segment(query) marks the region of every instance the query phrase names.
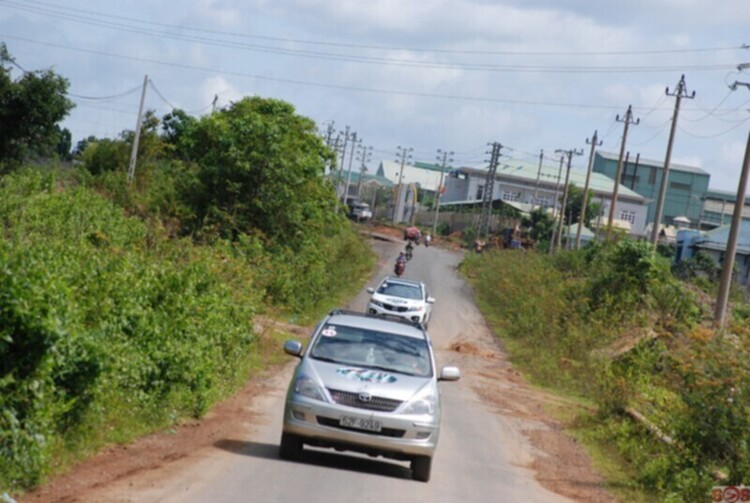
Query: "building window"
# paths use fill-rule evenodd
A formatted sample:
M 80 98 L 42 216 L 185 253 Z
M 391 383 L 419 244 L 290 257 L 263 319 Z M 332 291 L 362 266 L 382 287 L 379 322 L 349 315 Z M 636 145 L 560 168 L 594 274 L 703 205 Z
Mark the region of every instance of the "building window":
M 656 182 L 656 176 L 657 170 L 654 166 L 650 168 L 649 179 L 649 184 L 653 186 Z
M 477 187 L 476 198 L 477 200 L 481 200 L 483 199 L 484 191 L 484 185 L 478 185 Z
M 636 218 L 636 214 L 634 211 L 626 210 L 622 210 L 620 213 L 620 220 L 626 221 L 630 222 L 631 225 L 635 225 Z
M 506 201 L 519 201 L 520 197 L 520 192 L 515 192 L 507 191 L 507 190 L 503 192 L 502 199 Z
M 550 199 L 548 198 L 541 197 L 537 197 L 533 202 L 534 205 L 544 207 L 549 207 L 551 206 Z
M 670 188 L 681 190 L 690 191 L 692 187 L 688 184 L 677 182 L 670 182 Z

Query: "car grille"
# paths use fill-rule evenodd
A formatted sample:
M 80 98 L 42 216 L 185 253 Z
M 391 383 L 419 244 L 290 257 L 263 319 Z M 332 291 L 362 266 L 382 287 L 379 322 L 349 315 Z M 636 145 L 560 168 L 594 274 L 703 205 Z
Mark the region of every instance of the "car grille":
M 332 398 L 335 403 L 356 408 L 386 412 L 391 412 L 397 409 L 402 402 L 398 400 L 375 396 L 366 401 L 361 400 L 359 393 L 348 392 L 339 390 L 329 389 Z
M 321 416 L 317 416 L 317 422 L 321 425 L 348 431 L 357 431 L 355 432 L 381 436 L 385 436 L 395 438 L 403 438 L 406 430 L 390 428 L 383 428 L 378 432 L 356 429 L 357 428 L 342 427 L 336 419 Z
M 397 312 L 406 312 L 408 311 L 408 307 L 404 306 L 398 306 L 390 304 L 384 303 L 382 303 L 382 307 L 387 310 Z

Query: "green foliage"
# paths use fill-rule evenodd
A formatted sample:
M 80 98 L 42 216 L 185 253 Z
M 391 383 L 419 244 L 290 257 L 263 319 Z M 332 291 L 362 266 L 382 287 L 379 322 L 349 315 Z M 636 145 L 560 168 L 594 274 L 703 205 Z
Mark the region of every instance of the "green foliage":
M 573 184 L 569 185 L 568 201 L 564 213 L 566 221 L 566 225 L 577 223 L 580 217 L 583 201 L 583 189 Z M 593 219 L 598 215 L 601 210 L 601 203 L 597 202 L 592 202 L 595 193 L 589 189 L 587 196 L 587 201 L 586 212 L 584 220 L 584 226 L 589 227 Z
M 186 223 L 193 232 L 207 226 L 215 228 L 220 236 L 234 239 L 239 234 L 256 229 L 272 240 L 297 250 L 309 240 L 337 234 L 344 225 L 344 218 L 336 212 L 337 201 L 332 189 L 321 176 L 327 159 L 332 159 L 332 153 L 317 135 L 314 122 L 295 114 L 293 106 L 277 100 L 254 98 L 245 98 L 218 112 L 201 118 L 196 124 L 188 124 L 175 135 L 175 150 L 178 155 L 197 164 L 199 169 L 192 186 L 187 190 L 185 199 L 195 215 L 193 220 Z
M 95 444 L 121 439 L 122 430 L 110 426 L 124 422 L 123 414 L 146 429 L 167 425 L 183 415 L 199 416 L 210 404 L 244 380 L 249 352 L 255 345 L 251 322 L 262 293 L 254 288 L 255 279 L 243 260 L 232 259 L 232 248 L 197 248 L 185 241 L 148 243 L 149 231 L 139 220 L 124 217 L 120 209 L 85 188 L 57 192 L 52 173 L 24 172 L 2 179 L 0 217 L 5 224 L 0 253 L 0 377 L 0 490 L 28 487 L 38 483 L 49 470 L 55 453 L 83 435 Z
M 481 310 L 510 353 L 514 364 L 535 382 L 569 393 L 573 392 L 598 405 L 598 413 L 589 417 L 594 436 L 620 456 L 634 490 L 644 491 L 660 501 L 701 501 L 712 484 L 711 472 L 718 469 L 730 474 L 730 484 L 750 480 L 750 395 L 743 390 L 750 389 L 750 325 L 744 318 L 731 327 L 732 336 L 719 337 L 697 325 L 701 314 L 695 298 L 671 273 L 667 259 L 653 254 L 648 243 L 622 240 L 611 244 L 593 243 L 581 250 L 562 252 L 553 256 L 532 252 L 499 251 L 468 256 L 461 267 L 473 284 Z M 655 440 L 653 431 L 623 413 L 630 407 L 638 411 L 674 440 L 671 446 Z
M 94 175 L 98 175 L 107 172 L 116 172 L 125 173 L 129 160 L 129 147 L 124 141 L 107 139 L 96 140 L 88 139 L 83 146 L 80 142 L 78 146 L 85 149 L 80 152 L 79 156 L 85 168 Z
M 74 105 L 66 96 L 68 88 L 68 81 L 51 70 L 25 72 L 14 81 L 11 76 L 11 69 L 14 61 L 3 42 L 0 47 L 0 121 L 0 172 L 8 172 L 18 167 L 22 160 L 30 156 L 41 156 L 53 154 L 61 142 L 61 133 L 58 125 L 68 114 Z
M 438 235 L 443 236 L 449 236 L 451 232 L 451 227 L 449 223 L 447 222 L 439 222 L 436 229 Z

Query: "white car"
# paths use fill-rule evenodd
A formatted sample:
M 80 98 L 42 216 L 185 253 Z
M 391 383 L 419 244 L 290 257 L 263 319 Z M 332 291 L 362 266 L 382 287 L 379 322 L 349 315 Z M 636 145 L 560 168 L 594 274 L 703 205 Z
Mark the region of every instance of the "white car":
M 305 349 L 299 341 L 286 341 L 283 351 L 300 359 L 287 390 L 279 454 L 282 459 L 300 459 L 304 445 L 350 451 L 410 462 L 413 479 L 426 482 L 430 477 L 432 459 L 438 443 L 441 412 L 439 381 L 454 381 L 460 378 L 460 369 L 451 366 L 436 370 L 430 337 L 421 325 L 404 320 L 338 310 L 334 310 L 320 322 Z
M 392 315 L 423 324 L 426 328 L 429 323 L 431 315 L 432 305 L 436 300 L 430 296 L 424 283 L 400 278 L 386 277 L 381 282 L 376 289 L 371 287 L 366 290 L 372 294 L 367 310 L 369 314 Z

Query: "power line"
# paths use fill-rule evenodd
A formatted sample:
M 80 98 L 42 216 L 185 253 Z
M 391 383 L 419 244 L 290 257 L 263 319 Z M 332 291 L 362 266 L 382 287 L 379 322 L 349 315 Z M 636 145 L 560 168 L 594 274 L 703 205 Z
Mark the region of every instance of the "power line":
M 428 69 L 458 69 L 466 71 L 545 73 L 579 74 L 584 73 L 600 74 L 623 73 L 650 73 L 686 71 L 696 72 L 703 71 L 731 70 L 736 66 L 732 64 L 637 66 L 562 66 L 517 64 L 505 65 L 474 63 L 433 62 L 416 59 L 377 57 L 365 56 L 361 54 L 352 55 L 256 45 L 176 33 L 166 33 L 144 28 L 102 21 L 70 14 L 65 11 L 47 11 L 31 8 L 4 0 L 0 2 L 15 8 L 39 14 L 46 15 L 86 24 L 163 38 L 193 42 L 222 47 L 288 56 L 353 63 Z
M 679 126 L 678 127 L 681 132 L 686 134 L 694 138 L 703 139 L 710 139 L 722 136 L 733 131 L 750 120 L 750 116 L 730 128 L 722 132 L 711 135 L 698 135 L 690 132 Z
M 487 55 L 521 56 L 525 57 L 534 56 L 546 57 L 553 56 L 588 56 L 639 55 L 666 55 L 733 51 L 750 48 L 746 43 L 736 46 L 722 46 L 694 48 L 597 51 L 523 51 L 501 50 L 471 50 L 436 48 L 429 48 L 409 46 L 395 46 L 327 41 L 268 36 L 234 32 L 163 23 L 147 20 L 110 14 L 97 13 L 84 9 L 79 9 L 47 2 L 27 0 L 23 5 L 5 0 L 0 1 L 10 7 L 46 15 L 53 15 L 57 17 L 73 12 L 101 18 L 107 18 L 163 28 L 248 39 L 264 40 L 287 44 L 289 43 L 335 47 L 360 50 L 407 51 L 424 53 L 431 52 L 442 54 Z M 36 6 L 36 11 L 27 4 L 33 4 L 59 10 L 45 12 L 43 8 Z
M 121 93 L 104 96 L 91 96 L 81 95 L 73 93 L 67 93 L 70 97 L 82 100 L 91 101 L 97 101 L 101 102 L 106 101 L 113 101 L 120 98 L 133 94 L 141 89 L 141 85 L 139 85 Z

